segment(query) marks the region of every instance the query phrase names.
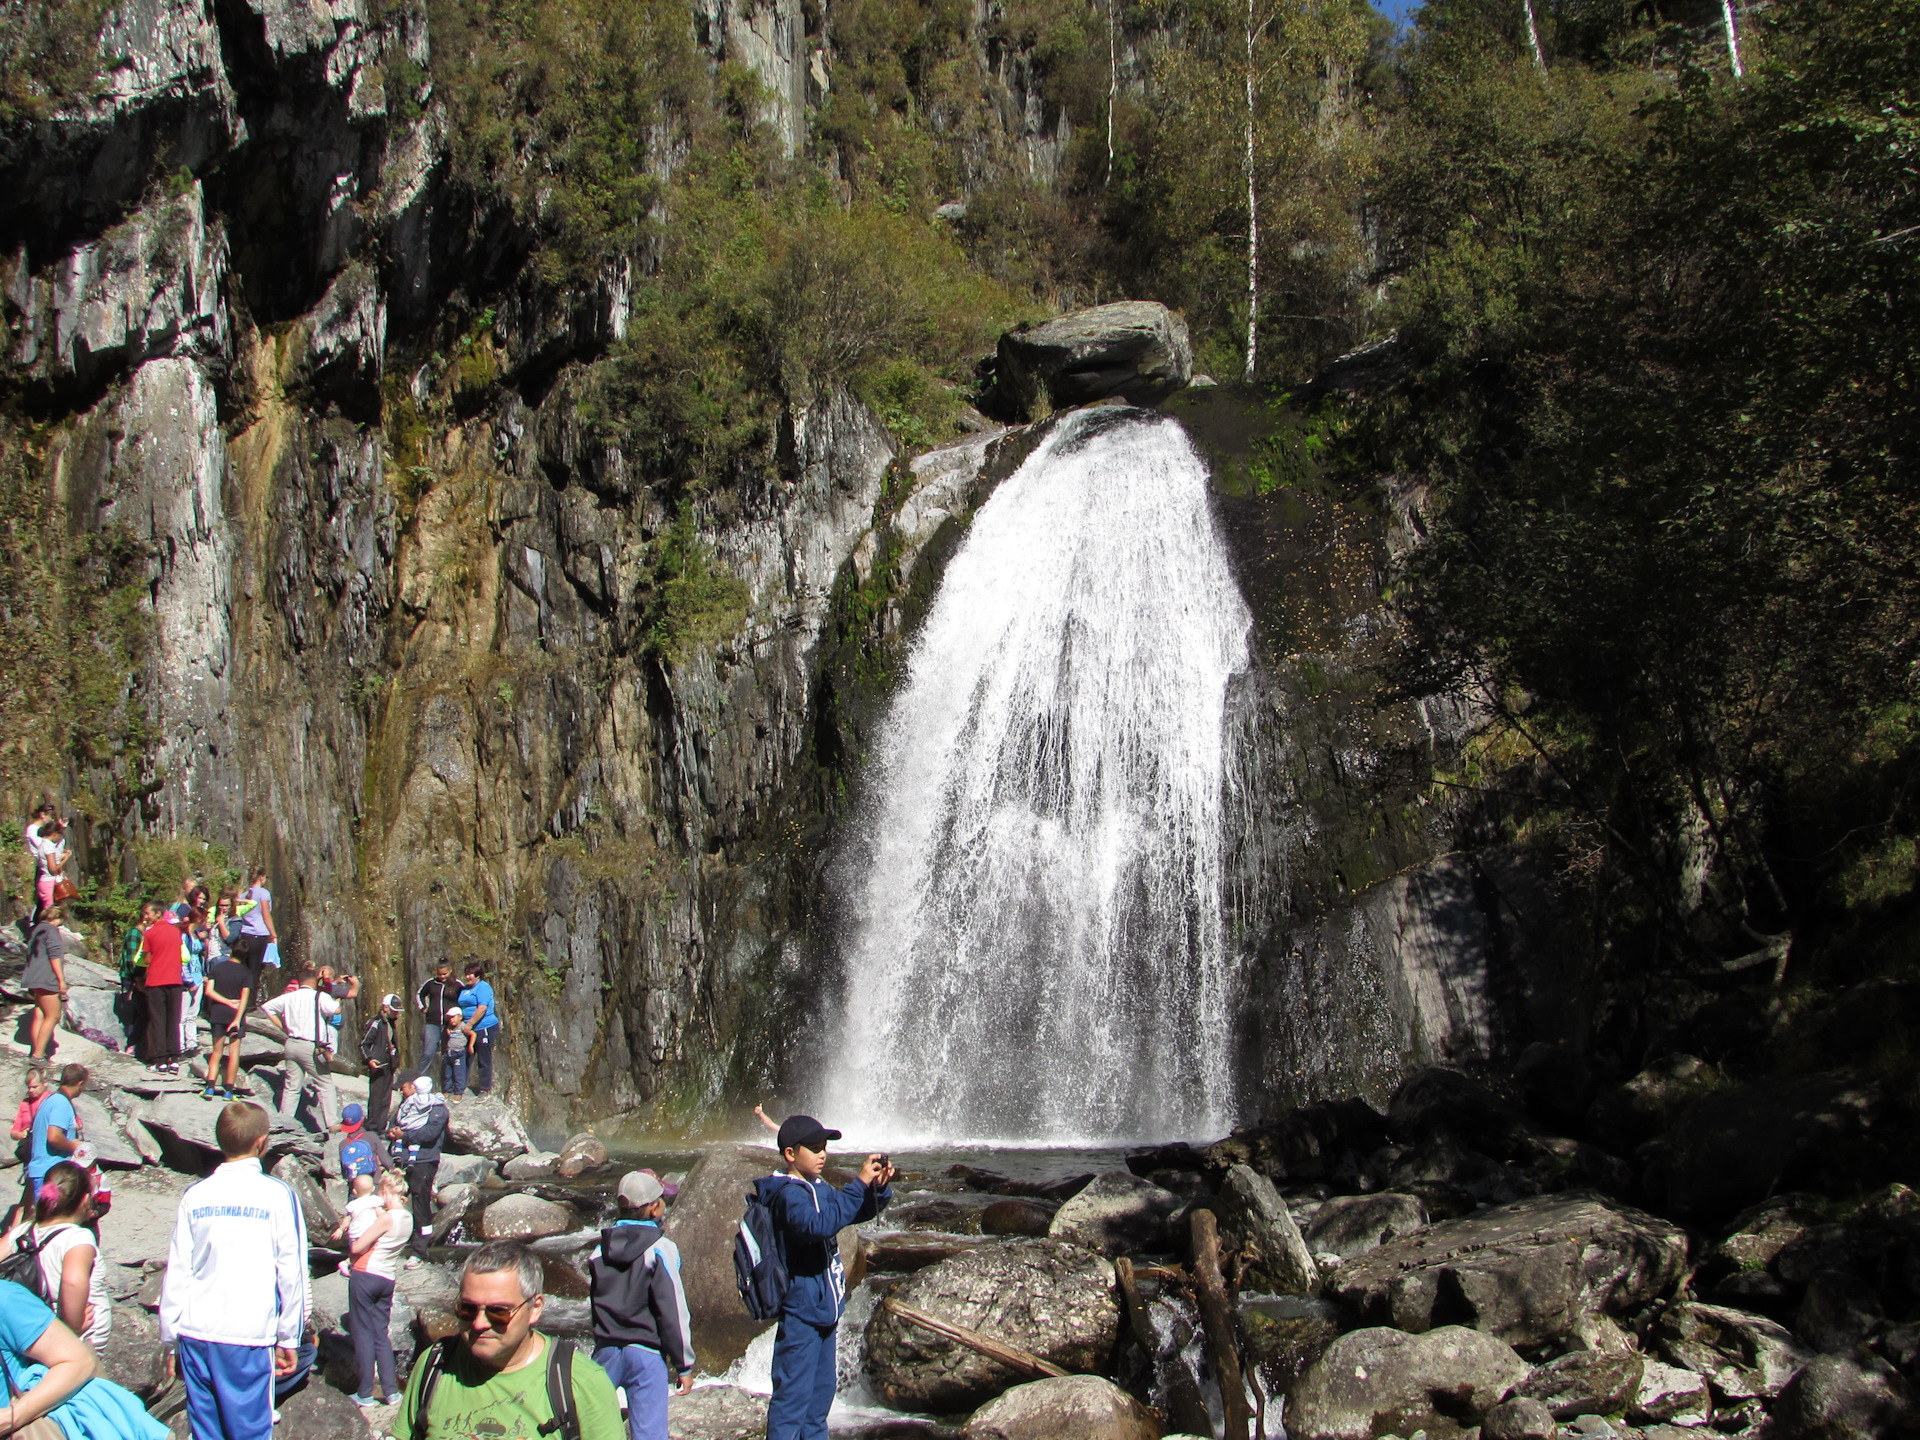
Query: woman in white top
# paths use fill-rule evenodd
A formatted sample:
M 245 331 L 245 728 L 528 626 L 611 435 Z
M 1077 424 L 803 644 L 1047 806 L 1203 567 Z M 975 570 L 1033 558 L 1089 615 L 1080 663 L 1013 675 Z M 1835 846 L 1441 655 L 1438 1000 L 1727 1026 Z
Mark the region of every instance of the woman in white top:
M 60 1319 L 98 1352 L 103 1350 L 109 1338 L 112 1314 L 111 1301 L 106 1286 L 105 1266 L 99 1260 L 97 1235 L 88 1226 L 93 1214 L 88 1172 L 69 1161 L 60 1161 L 49 1169 L 36 1195 L 35 1221 L 17 1227 L 6 1235 L 5 1254 L 15 1253 L 26 1236 L 38 1250 L 40 1268 L 47 1292 Z
M 407 1198 L 393 1171 L 384 1171 L 377 1182 L 381 1208 L 363 1210 L 349 1219 L 348 1236 L 352 1267 L 349 1272 L 349 1325 L 354 1343 L 359 1381 L 353 1401 L 364 1408 L 377 1404 L 373 1394 L 376 1377 L 388 1402 L 396 1401 L 395 1358 L 390 1336 L 391 1308 L 400 1253 L 410 1243 L 412 1227 Z

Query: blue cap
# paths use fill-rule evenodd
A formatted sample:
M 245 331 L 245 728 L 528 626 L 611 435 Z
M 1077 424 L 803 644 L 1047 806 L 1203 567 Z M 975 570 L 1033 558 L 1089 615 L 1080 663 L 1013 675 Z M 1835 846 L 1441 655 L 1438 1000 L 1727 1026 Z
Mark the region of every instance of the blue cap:
M 364 1109 L 358 1102 L 346 1104 L 342 1112 L 342 1119 L 345 1124 L 354 1125 L 362 1123 L 365 1117 Z

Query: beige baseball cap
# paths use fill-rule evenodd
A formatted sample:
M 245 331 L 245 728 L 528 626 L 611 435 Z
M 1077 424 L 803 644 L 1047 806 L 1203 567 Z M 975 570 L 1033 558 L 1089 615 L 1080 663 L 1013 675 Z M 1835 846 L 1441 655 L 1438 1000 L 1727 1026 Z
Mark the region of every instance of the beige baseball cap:
M 649 1171 L 640 1170 L 626 1173 L 622 1178 L 617 1189 L 618 1197 L 636 1208 L 642 1208 L 664 1197 L 665 1192 L 661 1181 Z

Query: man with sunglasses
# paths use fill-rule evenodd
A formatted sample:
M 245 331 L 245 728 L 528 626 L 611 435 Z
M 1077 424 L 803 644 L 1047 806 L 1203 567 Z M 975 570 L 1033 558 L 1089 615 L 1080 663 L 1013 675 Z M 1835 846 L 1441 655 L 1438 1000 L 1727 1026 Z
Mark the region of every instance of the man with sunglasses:
M 492 1242 L 473 1252 L 464 1263 L 455 1314 L 464 1329 L 435 1346 L 415 1369 L 391 1431 L 396 1440 L 463 1440 L 481 1434 L 496 1440 L 627 1440 L 614 1388 L 605 1371 L 567 1342 L 550 1339 L 535 1330 L 544 1308 L 543 1271 L 539 1258 L 514 1242 Z

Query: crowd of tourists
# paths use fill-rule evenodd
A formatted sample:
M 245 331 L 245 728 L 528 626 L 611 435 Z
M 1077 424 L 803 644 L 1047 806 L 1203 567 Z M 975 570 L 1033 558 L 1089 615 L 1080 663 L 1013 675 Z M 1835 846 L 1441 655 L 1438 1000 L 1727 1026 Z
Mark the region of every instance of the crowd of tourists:
M 390 1434 L 403 1440 L 451 1440 L 483 1433 L 504 1440 L 666 1440 L 668 1393 L 691 1388 L 695 1361 L 679 1251 L 661 1228 L 675 1188 L 647 1169 L 625 1173 L 616 1189 L 617 1215 L 587 1256 L 594 1346 L 590 1356 L 540 1332 L 545 1276 L 540 1258 L 513 1242 L 486 1243 L 460 1269 L 459 1331 L 419 1354 L 403 1390 L 388 1329 L 399 1272 L 423 1264 L 434 1234 L 434 1189 L 452 1118 L 447 1098 L 492 1093 L 502 1017 L 484 964 L 441 961 L 411 999 L 421 1030 L 417 1065 L 402 1076 L 401 996 L 385 993 L 361 1032 L 357 1056 L 368 1077 L 368 1103 L 342 1105 L 331 1073 L 346 1003 L 359 997 L 359 978 L 283 959 L 266 869 L 255 868 L 247 885 L 218 895 L 189 878 L 172 904 L 147 903 L 121 940 L 120 977 L 126 1024 L 150 1070 L 171 1076 L 197 1051 L 198 1019 L 207 1019 L 210 1037 L 202 1097 L 222 1104 L 214 1128 L 223 1163 L 181 1197 L 159 1303 L 160 1331 L 196 1440 L 271 1440 L 279 1401 L 304 1382 L 316 1358 L 305 1213 L 293 1187 L 263 1168 L 274 1120 L 239 1078 L 247 1016 L 256 1012 L 277 1030 L 286 1065 L 278 1109 L 292 1118 L 310 1093 L 329 1173 L 345 1181 L 350 1197 L 330 1242 L 343 1250 L 360 1406 L 400 1403 Z M 112 1199 L 85 1139 L 78 1103 L 90 1078 L 82 1065 L 48 1068 L 67 995 L 65 901 L 71 896 L 64 822 L 44 805 L 25 829 L 37 876 L 24 982 L 34 996 L 30 1067 L 12 1135 L 23 1148 L 25 1187 L 0 1240 L 0 1357 L 13 1399 L 0 1430 L 41 1440 L 158 1440 L 167 1433 L 132 1396 L 94 1372 L 113 1320 L 99 1257 L 98 1226 Z M 806 1115 L 776 1123 L 756 1107 L 787 1167 L 755 1183 L 734 1254 L 743 1293 L 754 1316 L 777 1322 L 768 1440 L 823 1440 L 835 1388 L 837 1329 L 846 1301 L 837 1232 L 875 1216 L 891 1197 L 892 1164 L 875 1154 L 839 1189 L 823 1180 L 829 1143 L 842 1137 Z

